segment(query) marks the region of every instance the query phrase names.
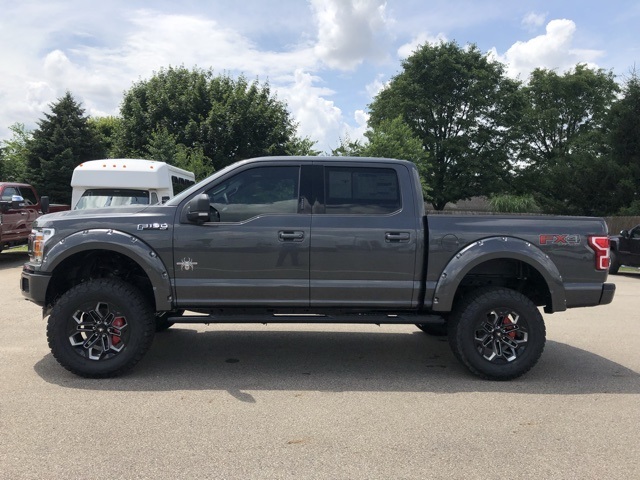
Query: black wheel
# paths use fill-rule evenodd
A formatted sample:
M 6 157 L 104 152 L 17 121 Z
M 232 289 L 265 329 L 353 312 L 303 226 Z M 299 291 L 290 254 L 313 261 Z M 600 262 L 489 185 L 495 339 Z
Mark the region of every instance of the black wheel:
M 155 332 L 161 332 L 165 331 L 169 328 L 175 324 L 167 320 L 170 317 L 178 316 L 182 316 L 185 310 L 177 310 L 175 311 L 170 311 L 156 312 L 155 317 L 156 324 L 155 325 Z
M 609 274 L 617 274 L 619 270 L 620 266 L 616 253 L 612 250 L 610 253 L 610 259 Z
M 96 279 L 77 285 L 65 293 L 57 302 L 53 308 L 47 324 L 47 335 L 49 346 L 55 359 L 66 369 L 80 376 L 95 378 L 116 376 L 128 370 L 138 363 L 151 345 L 155 331 L 155 318 L 152 310 L 139 291 L 131 285 L 116 279 Z
M 545 343 L 546 331 L 542 316 L 533 302 L 518 292 L 504 288 L 486 288 L 478 290 L 465 297 L 450 319 L 449 340 L 453 353 L 471 372 L 485 379 L 498 380 L 508 380 L 516 378 L 526 373 L 537 363 L 543 351 Z
M 416 324 L 416 327 L 429 335 L 434 336 L 446 336 L 448 332 L 448 326 L 446 320 L 440 323 Z

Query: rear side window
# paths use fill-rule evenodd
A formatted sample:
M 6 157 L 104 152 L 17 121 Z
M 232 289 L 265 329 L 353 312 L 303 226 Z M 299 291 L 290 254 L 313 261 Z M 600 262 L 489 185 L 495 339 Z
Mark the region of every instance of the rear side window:
M 387 168 L 339 167 L 325 167 L 325 205 L 327 214 L 351 214 L 355 215 L 368 214 L 387 214 L 395 212 L 402 207 L 396 170 Z

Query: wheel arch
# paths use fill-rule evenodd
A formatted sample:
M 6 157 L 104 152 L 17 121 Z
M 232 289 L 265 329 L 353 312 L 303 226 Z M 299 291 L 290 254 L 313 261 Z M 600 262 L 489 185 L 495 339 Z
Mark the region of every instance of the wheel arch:
M 493 285 L 507 287 L 519 291 L 539 305 L 544 305 L 547 313 L 566 310 L 566 300 L 562 278 L 558 269 L 549 256 L 532 243 L 513 237 L 490 237 L 473 243 L 456 254 L 445 267 L 437 282 L 433 297 L 432 310 L 446 312 L 451 311 L 457 298 L 467 290 Z
M 61 240 L 50 249 L 43 260 L 43 266 L 53 274 L 47 289 L 45 309 L 50 309 L 57 298 L 74 286 L 92 278 L 113 277 L 125 280 L 135 285 L 156 310 L 171 310 L 173 297 L 167 268 L 154 249 L 138 238 L 125 232 L 106 229 L 95 229 L 75 233 Z

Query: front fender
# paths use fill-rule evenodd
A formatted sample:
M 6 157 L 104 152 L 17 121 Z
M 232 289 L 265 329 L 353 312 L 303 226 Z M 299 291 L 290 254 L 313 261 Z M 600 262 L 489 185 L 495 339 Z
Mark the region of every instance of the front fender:
M 521 261 L 536 269 L 544 279 L 550 292 L 553 311 L 566 311 L 566 299 L 564 287 L 561 275 L 553 261 L 541 249 L 527 241 L 511 237 L 490 237 L 470 244 L 455 255 L 447 265 L 440 276 L 435 289 L 432 310 L 447 312 L 452 310 L 454 298 L 460 284 L 464 278 L 474 267 L 488 261 L 498 259 L 512 259 Z
M 94 250 L 104 250 L 117 252 L 130 258 L 134 261 L 144 270 L 152 284 L 156 306 L 156 310 L 172 310 L 172 292 L 167 268 L 154 250 L 148 244 L 136 237 L 127 233 L 110 229 L 92 229 L 75 233 L 62 239 L 50 248 L 43 259 L 42 270 L 52 272 L 65 260 L 71 256 L 80 252 Z

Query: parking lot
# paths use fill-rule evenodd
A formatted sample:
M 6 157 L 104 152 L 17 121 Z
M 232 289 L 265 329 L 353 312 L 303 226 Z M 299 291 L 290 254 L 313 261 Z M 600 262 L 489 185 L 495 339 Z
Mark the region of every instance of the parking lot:
M 40 308 L 22 299 L 18 285 L 25 254 L 11 251 L 0 254 L 0 479 L 133 478 L 307 479 L 540 478 L 620 479 L 635 478 L 640 470 L 640 273 L 609 277 L 618 287 L 613 304 L 547 315 L 547 347 L 538 365 L 524 377 L 507 383 L 476 380 L 454 359 L 445 340 L 427 336 L 411 325 L 246 325 L 176 326 L 156 336 L 151 350 L 132 372 L 120 378 L 101 380 L 80 379 L 60 367 L 49 353 Z

